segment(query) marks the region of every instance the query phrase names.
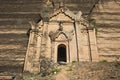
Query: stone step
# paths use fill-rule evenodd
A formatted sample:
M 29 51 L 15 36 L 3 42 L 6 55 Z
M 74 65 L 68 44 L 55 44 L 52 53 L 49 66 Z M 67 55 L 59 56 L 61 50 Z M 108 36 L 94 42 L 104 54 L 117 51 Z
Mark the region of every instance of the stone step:
M 8 75 L 0 75 L 0 80 L 13 80 L 14 78 L 14 76 Z
M 109 6 L 114 4 L 105 5 L 104 3 L 105 6 L 101 5 L 98 6 L 98 10 L 99 8 L 100 12 L 103 11 L 107 11 L 111 10 L 111 12 L 120 12 L 119 11 L 119 7 L 120 9 L 119 5 L 115 4 L 113 5 L 115 6 Z M 117 11 L 117 10 L 118 10 L 118 11 Z
M 18 34 L 20 33 L 17 34 L 12 33 L 8 34 L 0 34 L 0 38 L 9 38 L 7 39 L 11 38 L 15 38 L 13 39 L 20 38 L 18 39 L 23 38 L 27 38 L 27 35 L 23 33 L 24 34 Z M 3 37 L 3 35 L 4 35 L 4 36 Z
M 120 20 L 119 18 L 117 19 L 115 19 L 103 18 L 98 19 L 100 18 L 98 18 L 96 22 L 99 21 L 109 21 L 118 22 L 119 24 Z
M 23 66 L 24 62 L 24 61 L 10 60 L 12 61 L 8 60 L 2 60 L 4 61 L 0 61 L 0 66 L 5 66 L 9 68 L 10 69 L 12 67 L 18 66 L 19 69 L 19 66 Z M 1 68 L 0 68 L 1 70 L 3 69 Z M 8 67 L 11 66 L 10 68 Z M 15 69 L 14 68 L 14 70 L 15 70 Z
M 10 33 L 17 34 L 27 34 L 27 31 L 26 30 L 22 30 L 10 29 L 12 30 L 8 29 L 1 29 L 0 34 L 10 34 L 8 33 L 12 34 Z
M 90 8 L 76 8 L 76 9 L 73 7 L 68 7 L 72 12 L 74 10 L 79 11 L 83 11 L 81 12 L 85 13 L 90 11 Z
M 4 38 L 0 39 L 1 44 L 0 45 L 6 45 L 4 46 L 8 45 L 12 45 L 11 44 L 15 46 L 16 45 L 22 45 L 22 47 L 26 47 L 28 42 L 28 39 L 25 38 L 24 40 L 24 38 L 20 40 L 21 39 L 15 40 L 17 39 L 8 39 L 6 40 L 5 38 L 3 39 Z
M 103 8 L 98 10 L 100 11 L 96 10 L 93 12 L 109 12 L 110 9 L 111 11 L 111 13 L 117 12 L 116 13 L 120 12 L 119 9 L 119 7 L 115 8 Z
M 100 61 L 105 60 L 109 62 L 118 61 L 119 61 L 120 55 L 103 55 L 103 54 L 98 57 L 100 57 Z
M 101 36 L 101 38 L 99 35 L 98 39 L 102 38 L 106 40 L 112 40 L 110 41 L 115 40 L 117 41 L 118 40 L 119 42 L 120 38 L 120 37 L 105 37 Z
M 98 23 L 100 24 L 96 24 L 96 26 L 99 32 L 99 29 L 108 30 L 109 29 L 113 30 L 111 29 L 115 30 L 118 30 L 119 32 L 120 26 L 119 24 L 115 24 L 111 23 L 113 24 L 108 23 L 110 24 L 106 23 Z
M 14 19 L 14 20 L 9 20 L 9 19 L 6 19 L 6 20 L 0 20 L 0 28 L 7 27 L 9 28 L 10 26 L 16 28 L 16 27 L 20 27 L 21 28 L 22 27 L 23 28 L 24 27 L 25 28 L 25 27 L 27 28 L 32 26 L 30 26 L 29 21 L 28 20 L 20 19 L 19 20 L 17 19 L 17 20 Z M 23 26 L 23 27 L 22 26 Z
M 2 10 L 3 9 L 7 9 L 8 7 L 8 9 L 12 8 L 15 9 L 16 12 L 16 9 L 20 9 L 21 11 L 22 8 L 26 8 L 22 10 L 29 9 L 32 7 L 32 9 L 38 9 L 36 10 L 40 9 L 41 11 L 41 7 L 40 3 L 38 4 L 26 4 L 28 5 L 24 4 L 1 4 L 0 9 Z
M 8 57 L 8 59 L 11 55 L 14 59 L 14 57 L 18 57 L 18 55 L 21 59 L 21 57 L 25 57 L 26 51 L 25 49 L 21 50 L 23 49 L 19 50 L 21 49 L 13 49 L 15 50 L 11 49 L 4 49 L 0 50 L 1 51 L 0 56 L 1 57 Z
M 109 56 L 118 57 L 116 56 L 120 57 L 120 54 L 114 54 L 110 53 L 112 54 L 106 53 L 102 54 L 99 55 L 101 56 Z
M 2 7 L 1 6 L 0 11 L 5 12 L 40 12 L 41 9 L 43 9 L 39 6 L 38 8 L 34 7 L 24 6 L 26 7 L 22 6 L 18 7 L 19 8 L 14 7 L 10 6 L 12 7 Z
M 22 45 L 12 45 L 14 44 L 9 45 L 5 44 L 7 45 L 3 44 L 5 45 L 0 45 L 0 49 L 19 49 L 25 47 Z
M 115 20 L 120 19 L 120 16 L 118 15 L 116 15 L 112 14 L 114 15 L 108 14 L 102 14 L 100 15 L 94 14 L 94 16 L 92 16 L 92 18 L 97 19 L 114 19 Z
M 104 20 L 98 20 L 97 19 L 96 24 L 102 24 L 100 23 L 107 24 L 120 24 L 120 21 L 114 20 L 116 21 L 110 20 L 106 20 L 102 19 Z
M 89 4 L 88 2 L 85 3 L 84 1 L 84 3 L 80 5 L 80 3 L 66 3 L 65 6 L 70 7 L 74 7 L 76 10 L 76 6 L 78 6 L 78 8 L 90 8 L 92 7 L 90 6 L 94 4 Z M 83 4 L 85 5 L 87 6 L 83 6 Z
M 98 27 L 98 32 L 101 33 L 113 33 L 114 34 L 115 32 L 117 35 L 120 31 L 120 27 L 119 29 L 120 26 L 118 25 L 114 25 L 117 26 L 117 27 L 112 26 L 112 27 L 108 25 L 109 26 L 105 27 L 107 25 L 104 25 L 104 27 Z
M 102 24 L 103 23 L 99 23 L 95 25 L 97 26 L 96 27 L 98 32 L 102 32 L 102 30 L 104 34 L 105 32 L 108 33 L 106 32 L 110 33 L 108 32 L 115 33 L 117 33 L 118 32 L 119 34 L 120 28 L 119 29 L 120 25 L 118 22 L 118 24 L 112 23 L 108 23 L 110 24 L 106 23 Z M 115 31 L 116 31 L 117 32 L 115 32 Z
M 115 33 L 109 32 L 98 32 L 97 37 L 101 37 L 110 38 L 111 37 L 112 38 L 117 37 L 115 38 L 120 38 L 120 32 L 117 33 L 113 32 Z
M 0 25 L 3 21 L 3 23 L 8 23 L 19 24 L 23 24 L 21 23 L 25 24 L 24 23 L 28 24 L 30 22 L 28 21 L 33 21 L 37 22 L 41 19 L 40 18 L 39 16 L 34 17 L 36 16 L 27 17 L 29 16 L 23 17 L 19 17 L 19 14 L 16 18 L 16 16 L 8 16 L 4 17 L 4 16 L 0 18 Z M 9 15 L 8 13 L 7 15 Z M 6 24 L 4 24 L 4 25 L 5 25 Z
M 103 38 L 96 38 L 98 39 L 97 42 L 98 44 L 103 43 L 104 44 L 108 44 L 112 43 L 113 45 L 120 44 L 120 40 L 119 42 L 120 38 L 118 39 L 113 39 L 115 38 L 111 39 L 108 39 L 110 40 Z
M 9 56 L 3 57 L 2 58 L 0 54 L 0 61 L 24 61 L 25 57 L 24 55 L 24 57 L 18 56 L 17 57 L 13 56 L 7 57 Z
M 12 14 L 8 13 L 7 15 L 7 13 L 5 14 L 1 13 L 0 15 L 0 19 L 7 19 L 5 18 L 9 19 L 13 19 L 11 18 L 15 19 L 19 19 L 17 18 L 22 19 L 26 19 L 24 18 L 28 19 L 33 18 L 31 19 L 38 18 L 40 19 L 40 17 L 41 19 L 40 14 L 35 14 L 31 13 L 27 14 L 28 13 L 24 14 L 26 13 L 21 14 L 23 13 L 19 14 L 21 13 L 17 14 Z
M 86 3 L 84 2 L 88 3 L 88 2 L 92 3 L 96 1 L 97 0 L 64 0 L 65 3 Z M 62 1 L 60 0 L 54 0 L 55 3 Z
M 120 45 L 119 47 L 120 44 L 108 43 L 104 44 L 106 43 L 101 43 L 97 44 L 100 45 L 98 47 L 102 49 L 111 49 L 112 50 L 113 49 L 120 50 Z
M 99 1 L 98 5 L 99 3 L 98 7 L 99 6 L 100 9 L 105 8 L 116 8 L 120 7 L 119 4 L 120 3 L 119 0 L 115 1 L 113 0 L 109 1 L 111 0 L 107 1 Z
M 105 50 L 104 48 L 104 50 L 100 48 L 98 48 L 99 50 L 98 51 L 100 55 L 104 55 L 109 53 L 108 57 L 109 56 L 111 56 L 111 54 L 114 54 L 114 57 L 116 54 L 116 56 L 120 54 L 120 50 L 114 50 L 116 51 L 110 50 Z M 106 57 L 106 59 L 107 59 L 107 58 Z
M 1 31 L 0 30 L 1 34 L 5 34 L 1 32 L 6 31 L 5 32 L 5 33 L 8 32 L 10 33 L 11 32 L 11 34 L 15 34 L 12 32 L 11 31 L 16 31 L 14 32 L 19 31 L 23 31 L 25 33 L 18 32 L 18 34 L 26 34 L 27 32 L 30 28 L 31 27 L 27 28 L 26 26 L 16 26 L 12 25 L 14 26 L 8 26 L 10 25 L 6 26 L 8 25 L 3 26 L 5 25 L 1 26 L 0 27 Z M 15 29 L 15 27 L 16 27 L 16 28 Z
M 95 13 L 93 10 L 92 15 L 93 17 L 95 14 L 96 18 L 98 14 L 98 16 L 101 15 L 114 15 L 119 16 L 120 12 L 116 12 L 104 11 L 101 12 L 97 11 L 99 12 L 95 11 Z
M 109 55 L 113 54 L 116 55 L 120 54 L 120 50 L 116 49 L 105 48 L 107 49 L 98 48 L 99 50 L 98 51 L 101 56 L 102 53 L 102 55 L 110 53 L 109 54 Z
M 12 2 L 9 0 L 3 0 L 5 1 L 1 0 L 0 1 L 3 5 L 3 2 L 5 4 L 9 3 L 8 4 L 12 3 L 10 4 L 16 3 L 14 4 L 19 3 L 27 3 L 25 4 L 30 3 L 40 3 L 44 1 L 42 0 L 30 0 L 32 1 L 26 0 L 12 0 Z
M 26 23 L 20 22 L 15 21 L 17 22 L 12 21 L 14 22 L 9 22 L 8 20 L 8 24 L 5 20 L 5 22 L 1 21 L 0 24 L 4 23 L 2 24 L 4 25 L 0 25 L 0 29 L 11 29 L 9 30 L 14 29 L 25 30 L 23 29 L 27 30 L 30 29 L 31 26 L 29 26 L 31 25 Z M 20 25 L 20 23 L 21 23 L 21 24 Z M 11 24 L 11 25 L 10 26 L 10 24 Z
M 12 58 L 17 57 L 25 57 L 26 53 L 26 50 L 22 49 L 24 50 L 20 50 L 22 51 L 15 49 L 17 50 L 13 49 L 15 50 L 11 49 L 2 49 L 4 50 L 0 50 L 0 56 L 3 57 L 9 58 L 12 57 L 10 58 L 14 57 Z M 7 50 L 7 51 L 6 52 L 6 50 Z
M 20 65 L 17 61 L 15 65 L 15 62 L 10 61 L 12 62 L 6 61 L 2 61 L 4 62 L 0 61 L 0 70 L 1 74 L 9 73 L 13 73 L 11 74 L 16 73 L 22 73 L 23 71 L 23 63 L 21 64 Z M 1 63 L 2 63 L 2 64 L 1 65 Z M 7 64 L 8 63 L 10 64 Z
M 13 44 L 11 45 L 15 46 L 17 46 L 15 45 L 20 46 L 22 47 L 20 48 L 26 48 L 27 46 L 28 41 L 15 41 L 17 40 L 13 41 L 8 41 L 0 40 L 0 41 L 4 41 L 5 42 L 1 42 L 0 47 L 4 47 L 1 49 L 6 48 L 7 44 L 8 46 L 9 47 L 13 47 L 9 45 Z M 11 49 L 12 49 L 13 48 L 11 48 Z

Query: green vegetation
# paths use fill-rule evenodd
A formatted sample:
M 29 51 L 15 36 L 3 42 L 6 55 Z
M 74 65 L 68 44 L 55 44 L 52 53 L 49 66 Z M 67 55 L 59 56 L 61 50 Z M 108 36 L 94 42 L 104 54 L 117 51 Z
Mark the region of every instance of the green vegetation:
M 34 76 L 35 78 L 35 74 L 27 73 L 28 74 L 24 74 L 23 77 L 24 80 L 28 80 L 30 77 L 31 80 L 35 80 Z
M 116 61 L 118 62 L 115 62 L 115 66 L 118 67 L 120 67 L 120 62 Z
M 61 69 L 59 68 L 54 68 L 54 70 L 53 68 L 51 72 L 54 74 L 55 74 L 61 71 Z
M 45 76 L 41 74 L 43 73 L 34 74 L 28 73 L 23 75 L 23 79 L 21 80 L 50 80 L 48 79 L 56 80 L 52 78 L 54 77 L 51 75 L 49 75 Z M 20 80 L 22 79 L 18 79 L 16 80 Z

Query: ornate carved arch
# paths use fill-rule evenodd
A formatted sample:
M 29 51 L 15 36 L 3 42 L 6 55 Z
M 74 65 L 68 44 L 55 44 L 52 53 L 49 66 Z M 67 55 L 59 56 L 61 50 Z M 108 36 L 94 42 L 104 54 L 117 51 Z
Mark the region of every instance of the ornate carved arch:
M 62 34 L 66 37 L 67 41 L 69 38 L 66 32 L 62 31 L 58 31 L 54 32 L 52 30 L 49 34 L 49 36 L 51 40 L 51 41 L 55 41 L 56 39 L 57 38 Z

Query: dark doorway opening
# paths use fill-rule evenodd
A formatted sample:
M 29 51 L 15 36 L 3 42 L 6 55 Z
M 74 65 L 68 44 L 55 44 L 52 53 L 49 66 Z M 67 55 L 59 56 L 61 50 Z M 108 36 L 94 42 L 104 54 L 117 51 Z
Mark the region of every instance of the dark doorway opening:
M 58 47 L 57 62 L 66 62 L 67 61 L 66 56 L 67 58 L 66 53 L 66 46 L 64 44 L 60 44 Z

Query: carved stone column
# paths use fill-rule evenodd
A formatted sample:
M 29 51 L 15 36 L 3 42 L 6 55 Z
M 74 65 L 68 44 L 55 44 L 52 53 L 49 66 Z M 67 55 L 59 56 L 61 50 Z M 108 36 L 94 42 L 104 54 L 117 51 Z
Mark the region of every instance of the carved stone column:
M 30 34 L 28 46 L 26 54 L 25 62 L 24 66 L 24 70 L 25 72 L 28 71 L 26 72 L 36 73 L 40 72 L 40 60 L 39 62 L 40 58 L 39 60 L 40 56 L 40 52 L 41 40 L 41 32 L 42 32 L 39 23 L 37 26 L 34 22 L 30 22 L 32 30 L 31 29 Z

